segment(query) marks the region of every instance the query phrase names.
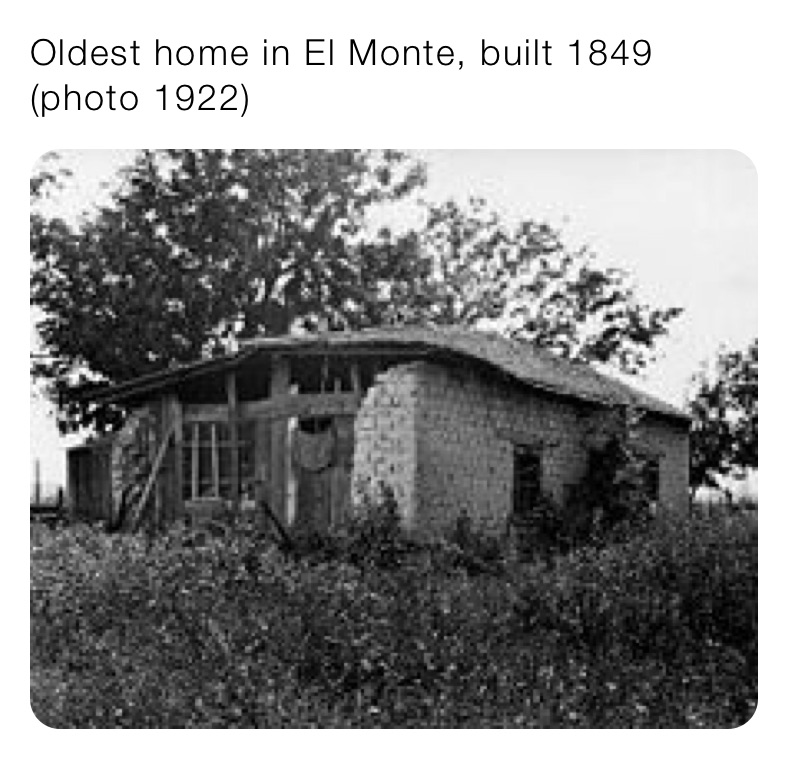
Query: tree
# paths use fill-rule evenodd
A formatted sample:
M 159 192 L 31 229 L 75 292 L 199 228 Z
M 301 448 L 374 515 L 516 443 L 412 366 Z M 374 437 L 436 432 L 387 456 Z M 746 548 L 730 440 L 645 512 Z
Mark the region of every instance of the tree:
M 666 334 L 671 323 L 682 311 L 678 308 L 654 308 L 639 301 L 629 277 L 622 270 L 600 266 L 594 253 L 587 246 L 574 250 L 567 248 L 558 232 L 549 225 L 528 220 L 509 227 L 480 199 L 473 199 L 466 209 L 453 201 L 428 208 L 426 224 L 420 235 L 420 248 L 431 257 L 432 270 L 426 278 L 399 284 L 402 320 L 465 325 L 493 324 L 512 337 L 526 339 L 562 356 L 590 363 L 610 365 L 631 374 L 642 370 L 654 356 L 657 340 Z
M 91 384 L 122 381 L 143 373 L 225 350 L 236 338 L 286 332 L 297 326 L 312 330 L 318 325 L 357 327 L 382 322 L 392 307 L 393 282 L 420 277 L 424 271 L 411 234 L 396 237 L 385 228 L 373 236 L 364 224 L 371 207 L 403 198 L 424 182 L 423 167 L 398 151 L 270 151 L 182 150 L 143 154 L 124 172 L 123 181 L 109 204 L 76 226 L 44 215 L 35 205 L 31 217 L 31 303 L 44 313 L 37 327 L 46 359 L 33 360 L 33 376 L 43 379 L 59 407 L 61 430 L 90 426 L 100 430 L 118 423 L 118 415 L 84 402 L 79 389 Z M 48 180 L 30 188 L 36 195 Z
M 80 389 L 93 384 L 123 381 L 142 373 L 224 351 L 239 338 L 286 333 L 294 329 L 357 328 L 391 322 L 494 326 L 514 337 L 526 339 L 566 357 L 635 372 L 646 365 L 679 309 L 651 307 L 639 301 L 628 277 L 618 269 L 601 267 L 591 249 L 570 250 L 552 227 L 529 220 L 510 228 L 479 199 L 464 208 L 452 201 L 428 207 L 424 225 L 398 236 L 385 227 L 373 233 L 367 223 L 370 209 L 405 198 L 426 181 L 422 165 L 396 151 L 268 151 L 180 150 L 142 154 L 126 172 L 110 203 L 75 227 L 34 209 L 31 219 L 31 304 L 42 310 L 39 332 L 46 359 L 33 361 L 33 374 L 45 382 L 58 405 L 62 430 L 91 426 L 99 430 L 118 424 L 119 414 L 84 402 Z
M 31 201 L 41 200 L 53 189 L 62 186 L 63 180 L 71 176 L 71 171 L 58 164 L 59 156 L 56 152 L 48 152 L 41 157 L 36 168 L 30 179 L 30 193 Z M 32 218 L 41 218 L 35 213 Z
M 725 478 L 741 478 L 758 467 L 758 342 L 756 338 L 743 350 L 720 349 L 713 364 L 695 375 L 689 406 L 693 420 L 690 439 L 691 445 L 690 480 L 693 491 L 703 486 L 726 491 Z

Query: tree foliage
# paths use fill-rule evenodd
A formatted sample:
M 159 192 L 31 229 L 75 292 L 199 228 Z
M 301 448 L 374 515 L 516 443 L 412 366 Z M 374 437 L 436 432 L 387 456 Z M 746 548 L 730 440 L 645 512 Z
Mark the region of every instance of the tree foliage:
M 115 382 L 223 350 L 236 338 L 289 332 L 296 324 L 310 330 L 320 323 L 333 327 L 356 327 L 379 322 L 390 307 L 391 282 L 417 276 L 419 263 L 411 236 L 396 237 L 384 228 L 372 237 L 365 228 L 366 213 L 372 206 L 404 197 L 423 182 L 422 166 L 399 152 L 269 150 L 265 151 L 180 150 L 143 154 L 125 171 L 124 180 L 108 205 L 75 228 L 60 219 L 46 219 L 35 208 L 31 220 L 32 279 L 31 302 L 45 314 L 37 327 L 49 360 L 34 362 L 33 373 L 46 381 L 59 403 L 63 426 L 107 426 L 113 417 L 82 402 L 73 388 L 94 382 Z
M 724 478 L 740 478 L 758 467 L 758 342 L 756 338 L 743 350 L 720 350 L 713 365 L 700 372 L 694 377 L 689 409 L 693 419 L 691 434 L 691 484 L 694 489 L 703 486 L 724 490 Z
M 474 199 L 466 208 L 453 201 L 429 208 L 427 221 L 420 237 L 420 245 L 432 258 L 432 273 L 428 278 L 411 283 L 404 296 L 403 319 L 465 325 L 494 324 L 511 336 L 528 340 L 565 357 L 598 364 L 607 364 L 632 374 L 647 366 L 659 340 L 682 309 L 651 307 L 639 301 L 631 280 L 622 270 L 602 266 L 589 247 L 567 248 L 559 232 L 547 224 L 525 219 L 510 227 L 481 199 Z
M 480 199 L 465 207 L 453 201 L 427 207 L 424 223 L 400 234 L 368 223 L 371 211 L 406 198 L 426 181 L 422 164 L 397 151 L 318 150 L 177 150 L 142 154 L 125 171 L 109 202 L 76 225 L 45 216 L 36 205 L 36 197 L 56 186 L 49 171 L 32 183 L 31 246 L 33 261 L 30 301 L 43 315 L 37 326 L 45 358 L 33 361 L 33 376 L 42 379 L 59 406 L 62 429 L 94 426 L 98 431 L 117 423 L 119 415 L 84 402 L 75 388 L 122 380 L 226 350 L 239 338 L 287 333 L 295 329 L 357 328 L 395 322 L 495 327 L 516 338 L 528 339 L 563 356 L 635 372 L 645 366 L 680 309 L 651 307 L 641 302 L 625 272 L 600 265 L 590 248 L 570 249 L 551 226 L 528 220 L 509 226 Z

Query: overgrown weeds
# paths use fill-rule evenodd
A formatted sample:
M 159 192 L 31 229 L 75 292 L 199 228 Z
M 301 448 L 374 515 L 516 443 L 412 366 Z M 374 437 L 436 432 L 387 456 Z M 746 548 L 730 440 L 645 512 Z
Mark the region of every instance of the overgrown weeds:
M 659 520 L 627 540 L 608 547 L 588 547 L 542 561 L 507 566 L 500 574 L 476 573 L 445 557 L 444 549 L 361 553 L 353 560 L 329 554 L 298 558 L 248 533 L 190 543 L 188 533 L 153 542 L 76 526 L 60 530 L 33 527 L 31 553 L 32 707 L 45 724 L 62 727 L 372 727 L 622 727 L 734 727 L 750 718 L 757 696 L 757 520 L 749 515 Z M 395 533 L 383 531 L 381 545 L 398 545 Z

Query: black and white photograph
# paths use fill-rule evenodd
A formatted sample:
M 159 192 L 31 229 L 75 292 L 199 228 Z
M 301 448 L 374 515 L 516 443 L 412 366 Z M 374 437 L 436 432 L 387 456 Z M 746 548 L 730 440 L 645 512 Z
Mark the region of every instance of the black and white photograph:
M 758 704 L 758 179 L 751 159 L 735 150 L 182 149 L 55 149 L 37 159 L 30 180 L 30 703 L 37 720 L 51 728 L 507 728 L 736 728 L 749 722 Z

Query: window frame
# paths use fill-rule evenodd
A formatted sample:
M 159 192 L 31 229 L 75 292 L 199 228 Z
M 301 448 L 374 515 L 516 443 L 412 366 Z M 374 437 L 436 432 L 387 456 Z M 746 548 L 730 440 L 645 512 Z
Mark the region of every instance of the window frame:
M 182 473 L 182 496 L 185 503 L 209 500 L 232 500 L 233 467 L 233 444 L 229 421 L 211 421 L 198 420 L 183 423 L 183 445 L 181 461 Z M 255 431 L 254 422 L 242 421 L 238 423 L 239 479 L 240 493 L 246 493 L 255 480 Z

